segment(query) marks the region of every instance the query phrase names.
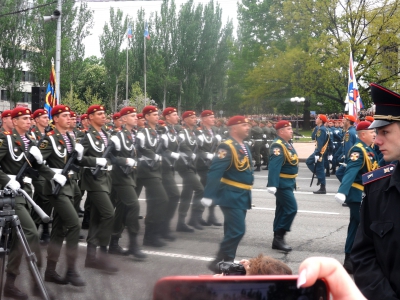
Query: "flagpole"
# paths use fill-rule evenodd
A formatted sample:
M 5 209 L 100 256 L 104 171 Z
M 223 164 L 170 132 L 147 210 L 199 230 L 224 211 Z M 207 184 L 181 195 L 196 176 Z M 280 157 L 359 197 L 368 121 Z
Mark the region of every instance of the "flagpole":
M 128 100 L 128 57 L 129 41 L 129 37 L 127 40 L 126 60 L 126 69 L 127 67 L 126 72 L 126 100 Z
M 56 87 L 55 85 L 56 92 L 56 96 L 58 100 L 58 104 L 61 104 L 60 85 L 60 69 L 61 49 L 61 32 L 62 4 L 61 0 L 57 0 L 57 8 L 60 13 L 59 17 L 57 18 L 57 22 L 56 43 Z
M 147 84 L 146 81 L 146 38 L 148 38 L 144 36 L 144 99 L 145 97 L 144 102 L 145 107 L 147 105 L 147 101 L 146 84 Z M 145 22 L 144 24 L 144 29 L 145 27 Z

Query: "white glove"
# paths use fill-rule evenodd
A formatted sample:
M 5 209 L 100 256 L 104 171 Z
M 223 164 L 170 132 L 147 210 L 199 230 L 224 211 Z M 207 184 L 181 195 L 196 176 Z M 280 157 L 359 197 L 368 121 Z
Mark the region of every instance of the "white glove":
M 216 135 L 215 136 L 215 137 L 219 143 L 220 143 L 222 139 L 220 135 L 218 134 Z
M 266 134 L 263 134 L 263 139 L 266 139 L 267 138 Z
M 53 178 L 53 180 L 60 184 L 62 186 L 64 186 L 67 180 L 67 179 L 64 175 L 56 173 Z
M 96 158 L 96 165 L 103 167 L 105 167 L 107 164 L 107 159 L 105 158 Z
M 339 204 L 343 204 L 344 203 L 346 199 L 346 195 L 341 193 L 337 193 L 335 196 L 335 199 Z
M 270 147 L 268 143 L 264 145 L 266 146 L 265 147 L 268 149 Z
M 154 159 L 157 163 L 157 161 L 161 161 L 162 160 L 162 156 L 161 156 L 157 154 L 156 153 Z
M 84 149 L 82 145 L 82 144 L 77 143 L 76 145 L 75 143 L 75 150 L 78 154 L 77 158 L 80 162 L 81 158 L 82 160 Z
M 138 166 L 137 165 L 137 164 L 136 160 L 135 160 L 131 158 L 127 158 L 126 161 L 126 165 L 130 167 Z
M 19 182 L 14 179 L 10 179 L 10 180 L 5 187 L 7 187 L 14 191 L 16 191 L 21 188 L 21 186 Z
M 204 207 L 208 207 L 212 205 L 212 199 L 207 198 L 203 198 L 201 199 L 201 203 Z
M 212 160 L 214 156 L 214 154 L 206 152 L 208 153 L 206 153 L 206 157 L 208 160 Z
M 119 151 L 121 150 L 121 144 L 119 138 L 116 136 L 111 136 L 110 140 L 114 143 L 115 147 L 116 150 Z
M 315 158 L 315 163 L 317 163 L 320 157 L 316 155 Z
M 196 159 L 196 155 L 194 152 L 191 157 L 192 160 L 194 161 Z
M 277 190 L 277 188 L 275 187 L 267 187 L 267 191 L 272 194 L 275 194 Z
M 333 159 L 333 155 L 328 155 L 328 161 L 332 161 Z
M 43 162 L 43 157 L 38 147 L 37 146 L 33 146 L 29 149 L 29 153 L 33 155 L 36 160 L 38 164 L 42 164 Z
M 176 160 L 178 160 L 180 156 L 180 154 L 175 152 L 171 152 L 171 157 Z
M 248 145 L 251 146 L 252 146 L 252 142 L 250 141 L 248 141 Z

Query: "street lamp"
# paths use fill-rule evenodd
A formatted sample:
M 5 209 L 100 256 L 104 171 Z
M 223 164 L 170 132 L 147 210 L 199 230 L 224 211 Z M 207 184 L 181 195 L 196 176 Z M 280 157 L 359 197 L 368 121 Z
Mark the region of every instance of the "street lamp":
M 297 140 L 299 139 L 298 134 L 299 136 L 298 127 L 298 105 L 300 102 L 304 102 L 305 100 L 305 98 L 303 97 L 292 97 L 294 98 L 290 98 L 291 103 L 292 102 L 296 102 L 296 112 L 297 110 L 296 119 L 296 132 L 295 139 Z

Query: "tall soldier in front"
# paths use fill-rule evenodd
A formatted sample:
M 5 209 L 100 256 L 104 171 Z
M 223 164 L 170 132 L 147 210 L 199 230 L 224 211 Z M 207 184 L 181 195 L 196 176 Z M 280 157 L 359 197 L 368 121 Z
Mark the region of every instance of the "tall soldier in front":
M 234 116 L 229 119 L 227 125 L 229 128 L 230 138 L 220 144 L 216 155 L 212 162 L 211 168 L 208 173 L 207 183 L 204 193 L 204 197 L 201 201 L 206 206 L 212 203 L 220 206 L 224 216 L 224 237 L 221 243 L 215 260 L 208 265 L 209 269 L 215 272 L 218 272 L 216 264 L 222 260 L 227 261 L 232 261 L 235 259 L 237 248 L 245 232 L 245 220 L 248 209 L 251 209 L 251 191 L 254 179 L 252 167 L 252 160 L 250 150 L 243 141 L 250 134 L 250 126 L 247 119 L 242 116 Z
M 137 194 L 135 190 L 136 184 L 137 168 L 137 155 L 135 147 L 136 141 L 136 133 L 134 129 L 137 123 L 136 108 L 132 107 L 124 107 L 120 112 L 120 119 L 126 124 L 116 134 L 120 141 L 121 145 L 121 150 L 115 153 L 116 159 L 116 166 L 112 169 L 113 186 L 116 199 L 114 199 L 116 206 L 114 222 L 109 249 L 109 254 L 132 255 L 138 259 L 145 259 L 147 256 L 141 250 L 137 242 L 137 235 L 140 229 L 139 220 L 139 212 L 140 208 Z M 125 227 L 127 227 L 129 238 L 129 249 L 126 251 L 121 248 L 118 242 Z
M 49 245 L 47 249 L 47 266 L 45 274 L 45 281 L 53 282 L 59 284 L 66 284 L 70 283 L 75 286 L 84 286 L 85 283 L 76 270 L 76 262 L 78 254 L 79 231 L 80 231 L 79 217 L 74 207 L 73 198 L 73 186 L 72 179 L 68 178 L 65 185 L 61 189 L 57 196 L 53 193 L 54 185 L 47 180 L 42 191 L 50 200 L 50 202 L 54 209 L 51 237 Z M 70 107 L 63 105 L 58 105 L 52 108 L 51 113 L 55 127 L 52 131 L 48 132 L 39 146 L 44 159 L 52 170 L 57 174 L 61 174 L 67 161 L 74 150 L 78 153 L 78 158 L 81 158 L 83 154 L 83 146 L 75 143 L 74 139 L 67 132 L 70 125 Z M 64 238 L 66 239 L 66 254 L 67 270 L 65 278 L 61 278 L 56 271 L 56 267 L 60 254 Z M 68 175 L 71 176 L 74 171 L 69 170 Z
M 145 221 L 145 232 L 143 245 L 158 247 L 162 247 L 167 244 L 160 239 L 161 227 L 164 223 L 165 217 L 165 213 L 168 201 L 168 196 L 162 184 L 161 172 L 162 148 L 163 145 L 160 136 L 156 130 L 156 126 L 159 118 L 157 107 L 149 105 L 143 108 L 143 115 L 147 122 L 147 126 L 140 131 L 137 135 L 137 145 L 139 156 L 139 163 L 136 193 L 139 196 L 143 187 L 145 186 L 147 207 Z
M 215 119 L 214 112 L 210 110 L 204 110 L 201 114 L 201 121 L 202 125 L 201 129 L 196 130 L 197 139 L 198 145 L 199 143 L 196 164 L 196 169 L 198 174 L 200 178 L 201 183 L 205 186 L 207 181 L 207 174 L 216 150 L 218 146 L 221 141 L 221 136 L 217 134 L 213 126 L 215 125 Z M 209 208 L 209 215 L 206 223 L 200 214 L 198 221 L 200 225 L 207 226 L 223 226 L 217 219 L 215 215 L 215 205 L 211 205 Z M 194 225 L 191 221 L 188 225 Z
M 108 158 L 104 155 L 111 150 L 114 143 L 116 151 L 120 150 L 120 145 L 119 140 L 115 135 L 109 139 L 107 134 L 102 128 L 105 124 L 106 120 L 105 109 L 103 105 L 93 105 L 88 108 L 87 113 L 91 124 L 85 138 L 82 138 L 81 143 L 84 148 L 84 156 L 80 157 L 79 164 L 85 168 L 82 177 L 82 181 L 81 188 L 87 191 L 87 201 L 90 201 L 90 223 L 87 240 L 87 254 L 85 263 L 85 267 L 103 270 L 110 272 L 117 272 L 118 270 L 112 263 L 107 253 L 107 247 L 109 244 L 113 226 L 114 216 L 114 208 L 110 200 L 111 184 L 111 174 L 112 166 Z M 96 250 L 99 245 L 100 251 L 98 258 L 96 256 Z
M 276 196 L 276 206 L 274 223 L 273 225 L 274 237 L 272 245 L 272 249 L 281 250 L 287 252 L 293 250 L 284 242 L 284 236 L 290 229 L 297 211 L 297 204 L 293 192 L 296 188 L 296 182 L 295 178 L 297 177 L 299 160 L 296 152 L 293 146 L 290 142 L 293 136 L 292 124 L 288 121 L 279 121 L 275 126 L 278 136 L 271 145 L 270 166 L 267 188 L 268 192 Z
M 43 164 L 43 158 L 39 149 L 27 133 L 28 133 L 31 123 L 31 114 L 30 110 L 22 107 L 16 107 L 11 114 L 14 126 L 13 132 L 6 132 L 0 133 L 0 185 L 11 190 L 16 191 L 21 187 L 21 183 L 16 180 L 16 176 L 24 164 L 29 154 L 35 159 L 29 162 L 42 175 L 49 181 L 54 180 L 62 185 L 65 184 L 66 178 L 60 174 L 56 174 Z M 15 212 L 20 219 L 21 225 L 27 240 L 32 250 L 36 255 L 38 267 L 41 265 L 41 256 L 39 244 L 39 235 L 35 224 L 30 214 L 31 207 L 22 196 L 17 195 L 15 199 Z M 14 284 L 16 277 L 20 274 L 19 269 L 23 253 L 20 243 L 15 234 L 12 242 L 7 265 L 7 276 L 4 288 L 4 296 L 19 299 L 27 299 L 28 295 L 18 289 Z M 30 196 L 32 193 L 31 180 L 26 173 L 23 182 L 23 188 Z M 34 295 L 40 295 L 40 291 L 35 283 L 33 291 Z

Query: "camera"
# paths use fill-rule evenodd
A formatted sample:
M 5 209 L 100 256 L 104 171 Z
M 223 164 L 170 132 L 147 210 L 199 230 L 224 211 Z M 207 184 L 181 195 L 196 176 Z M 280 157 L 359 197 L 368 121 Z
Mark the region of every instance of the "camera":
M 15 199 L 16 195 L 14 191 L 6 189 L 2 190 L 0 190 L 0 210 L 3 211 L 3 210 L 6 211 L 13 210 L 15 206 Z
M 241 275 L 245 275 L 246 273 L 246 271 L 243 265 L 242 264 L 238 264 L 233 262 L 228 262 L 222 261 L 217 264 L 218 268 L 223 275 L 228 276 Z

